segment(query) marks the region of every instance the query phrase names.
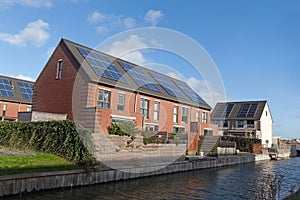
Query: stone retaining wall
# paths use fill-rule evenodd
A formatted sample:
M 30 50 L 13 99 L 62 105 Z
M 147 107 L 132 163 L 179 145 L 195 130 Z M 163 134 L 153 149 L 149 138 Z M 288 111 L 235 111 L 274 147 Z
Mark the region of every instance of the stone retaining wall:
M 213 158 L 207 159 L 199 159 L 191 161 L 182 161 L 173 163 L 165 167 L 155 171 L 150 170 L 159 168 L 159 166 L 152 165 L 140 166 L 142 168 L 149 168 L 147 173 L 139 173 L 140 169 L 134 168 L 128 169 L 125 171 L 111 169 L 93 170 L 88 171 L 86 170 L 76 170 L 60 172 L 55 172 L 39 173 L 19 175 L 0 176 L 0 196 L 13 195 L 20 194 L 26 192 L 38 191 L 43 190 L 89 185 L 107 182 L 114 181 L 138 178 L 142 177 L 166 174 L 187 171 L 210 168 L 246 163 L 255 161 L 255 156 L 250 154 L 246 155 L 228 156 L 220 157 L 217 159 Z

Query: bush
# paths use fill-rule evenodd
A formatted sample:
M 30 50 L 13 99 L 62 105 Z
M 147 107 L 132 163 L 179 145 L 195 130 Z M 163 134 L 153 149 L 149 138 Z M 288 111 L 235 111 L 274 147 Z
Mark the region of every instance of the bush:
M 248 152 L 253 153 L 253 144 L 261 144 L 261 140 L 259 139 L 255 139 L 239 137 L 227 136 L 222 136 L 221 139 L 221 141 L 225 141 L 236 142 L 236 148 L 243 152 Z
M 35 151 L 49 153 L 57 155 L 64 158 L 77 164 L 89 163 L 92 159 L 91 151 L 93 148 L 91 134 L 88 130 L 84 129 L 81 125 L 75 122 L 66 120 L 66 121 L 33 122 L 5 122 L 7 121 L 0 122 L 0 145 L 8 148 L 12 148 Z
M 122 136 L 134 136 L 138 134 L 139 132 L 138 128 L 137 127 L 136 128 L 137 124 L 133 122 L 128 121 L 130 122 L 121 122 L 115 123 L 115 122 L 111 124 L 111 125 L 107 127 L 109 134 L 117 135 Z

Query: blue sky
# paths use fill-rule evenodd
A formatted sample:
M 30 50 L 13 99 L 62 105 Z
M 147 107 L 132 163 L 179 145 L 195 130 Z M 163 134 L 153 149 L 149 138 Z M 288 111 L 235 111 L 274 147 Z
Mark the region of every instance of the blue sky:
M 0 0 L 0 74 L 30 79 L 36 79 L 61 38 L 65 38 L 94 48 L 100 43 L 113 35 L 130 29 L 153 26 L 171 29 L 182 33 L 190 37 L 203 46 L 214 61 L 222 77 L 228 98 L 233 101 L 246 100 L 268 100 L 274 121 L 274 134 L 284 137 L 300 137 L 300 81 L 299 77 L 300 73 L 300 4 L 297 0 L 281 1 L 272 0 L 242 1 L 237 0 L 219 1 L 174 1 L 130 1 L 54 0 Z M 193 75 L 192 69 L 184 66 L 188 63 L 162 51 L 140 51 L 130 57 L 132 61 L 142 64 L 149 61 L 169 66 L 186 79 L 200 94 L 203 82 L 200 77 Z M 130 44 L 145 45 L 140 38 L 133 37 L 121 42 L 122 49 Z

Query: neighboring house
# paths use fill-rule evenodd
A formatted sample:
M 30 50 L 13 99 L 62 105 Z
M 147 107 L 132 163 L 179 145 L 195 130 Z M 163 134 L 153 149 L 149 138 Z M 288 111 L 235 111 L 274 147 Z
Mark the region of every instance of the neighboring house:
M 0 112 L 1 110 L 0 116 L 0 120 L 3 121 L 5 120 L 14 121 L 18 119 L 18 112 L 24 112 L 31 111 L 33 88 L 34 83 L 29 81 L 22 80 L 4 76 L 0 76 Z
M 151 70 L 144 68 L 123 60 L 116 58 L 64 39 L 62 39 L 58 45 L 36 81 L 33 100 L 33 111 L 66 114 L 68 119 L 78 121 L 95 133 L 108 133 L 107 127 L 114 121 L 132 121 L 136 123 L 140 130 L 155 132 L 183 132 L 191 130 L 191 124 L 193 124 L 193 129 L 202 135 L 207 134 L 212 134 L 213 130 L 210 123 L 210 106 L 199 96 L 184 82 L 172 78 Z M 197 126 L 195 130 L 195 123 L 190 122 L 198 122 Z
M 244 102 L 229 102 L 217 103 L 212 113 L 211 118 L 213 123 L 218 125 L 220 134 L 226 135 L 237 136 L 252 138 L 257 138 L 261 139 L 264 146 L 271 147 L 272 143 L 273 136 L 272 129 L 273 122 L 269 107 L 267 101 L 246 101 Z

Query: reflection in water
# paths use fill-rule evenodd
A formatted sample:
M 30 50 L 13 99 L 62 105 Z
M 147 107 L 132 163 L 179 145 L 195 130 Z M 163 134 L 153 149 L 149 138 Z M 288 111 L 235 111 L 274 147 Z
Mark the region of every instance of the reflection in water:
M 279 161 L 274 161 L 258 163 L 251 163 L 216 169 L 200 170 L 196 171 L 172 174 L 162 176 L 150 177 L 133 180 L 122 181 L 77 188 L 34 193 L 20 197 L 9 198 L 11 199 L 28 200 L 37 200 L 81 199 L 95 200 L 104 199 L 254 199 L 257 188 L 259 177 L 269 174 L 279 175 L 283 175 L 284 177 L 280 199 L 289 194 L 290 187 L 295 185 L 297 190 L 300 186 L 300 157 L 287 160 Z

